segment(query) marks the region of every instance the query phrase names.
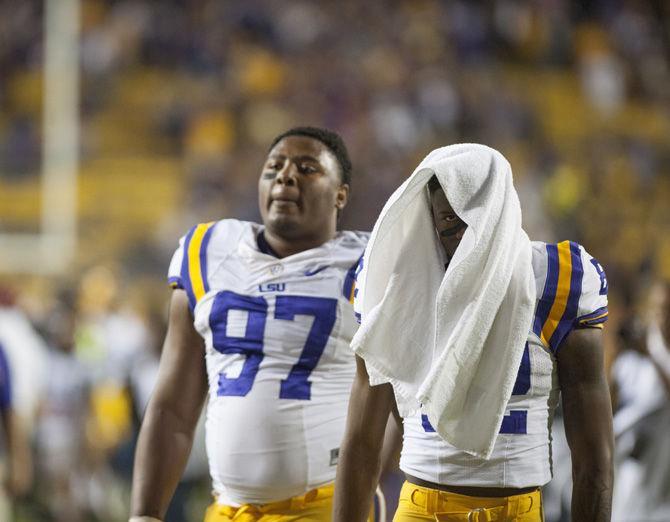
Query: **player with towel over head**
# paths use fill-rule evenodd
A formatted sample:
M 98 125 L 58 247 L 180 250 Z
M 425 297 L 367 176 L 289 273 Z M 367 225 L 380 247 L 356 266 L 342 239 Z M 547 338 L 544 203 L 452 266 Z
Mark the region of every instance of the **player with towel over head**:
M 483 145 L 463 144 L 440 148 L 430 153 L 386 204 L 374 228 L 358 273 L 354 307 L 362 323 L 351 344 L 357 356 L 357 374 L 354 382 L 336 482 L 334 518 L 337 522 L 364 521 L 372 499 L 387 416 L 396 406 L 403 419 L 403 444 L 400 465 L 406 477 L 394 521 L 543 521 L 540 488 L 551 479 L 551 421 L 561 395 L 573 466 L 572 520 L 579 521 L 609 521 L 611 508 L 613 443 L 611 401 L 603 364 L 602 327 L 607 318 L 607 282 L 602 266 L 578 244 L 569 240 L 554 244 L 531 241 L 522 229 L 521 210 L 508 161 L 497 151 Z

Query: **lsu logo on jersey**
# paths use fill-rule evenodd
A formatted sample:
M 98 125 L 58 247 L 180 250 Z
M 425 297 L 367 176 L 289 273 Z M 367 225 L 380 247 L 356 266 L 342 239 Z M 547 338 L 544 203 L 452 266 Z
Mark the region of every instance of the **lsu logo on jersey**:
M 272 292 L 284 292 L 286 289 L 286 283 L 268 283 L 264 284 L 258 284 L 259 292 L 263 293 Z

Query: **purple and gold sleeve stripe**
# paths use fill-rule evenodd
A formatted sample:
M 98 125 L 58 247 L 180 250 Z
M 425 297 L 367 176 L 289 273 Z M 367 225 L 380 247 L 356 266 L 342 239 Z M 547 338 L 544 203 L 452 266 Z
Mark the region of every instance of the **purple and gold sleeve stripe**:
M 184 253 L 181 272 L 181 283 L 188 296 L 190 306 L 193 311 L 197 303 L 209 290 L 209 285 L 207 275 L 207 249 L 215 223 L 213 222 L 204 224 L 200 224 L 190 230 L 185 239 L 184 244 Z
M 4 411 L 11 407 L 12 403 L 12 391 L 10 371 L 8 362 L 4 348 L 0 344 L 0 410 Z
M 181 277 L 177 276 L 170 276 L 172 277 L 168 277 L 168 284 L 171 288 L 175 289 L 179 288 L 180 289 L 184 288 L 181 281 Z
M 548 264 L 545 287 L 537 308 L 532 330 L 539 336 L 543 343 L 555 353 L 561 342 L 573 327 L 577 315 L 579 299 L 582 291 L 583 269 L 579 244 L 567 240 L 556 245 L 547 244 Z
M 575 328 L 603 328 L 604 323 L 608 320 L 608 310 L 607 306 L 600 308 L 589 314 L 580 317 L 576 319 L 575 324 Z
M 557 290 L 559 269 L 558 252 L 557 246 L 553 244 L 546 244 L 548 259 L 547 273 L 543 293 L 539 300 L 534 319 L 533 328 L 533 332 L 539 337 L 541 337 L 543 327 L 548 318 Z
M 343 290 L 343 295 L 348 299 L 351 304 L 353 304 L 356 291 L 356 278 L 358 274 L 362 268 L 363 258 L 362 254 L 359 259 L 353 264 L 347 272 L 344 283 Z

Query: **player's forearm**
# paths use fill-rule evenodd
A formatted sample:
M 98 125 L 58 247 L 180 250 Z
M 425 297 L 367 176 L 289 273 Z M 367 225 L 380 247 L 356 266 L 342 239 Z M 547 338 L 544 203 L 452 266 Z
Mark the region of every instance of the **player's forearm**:
M 595 425 L 581 430 L 581 436 L 577 439 L 573 432 L 569 439 L 573 445 L 572 458 L 573 491 L 572 496 L 572 520 L 576 522 L 582 521 L 595 522 L 609 522 L 611 514 L 611 509 L 613 482 L 613 439 L 611 421 L 611 414 L 609 408 L 609 394 L 603 385 L 599 394 L 597 389 L 590 391 L 595 398 L 602 394 L 601 407 L 592 406 L 591 422 Z M 586 415 L 581 415 L 582 426 L 588 422 Z M 566 428 L 570 427 L 569 433 L 575 431 L 575 426 L 566 424 Z
M 610 522 L 611 512 L 613 477 L 611 465 L 604 465 L 597 469 L 579 469 L 575 471 L 573 465 L 573 487 L 571 513 L 573 522 Z
M 381 444 L 367 444 L 361 440 L 354 437 L 342 445 L 339 462 L 335 487 L 334 510 L 333 522 L 365 522 L 370 511 L 379 475 L 381 462 Z
M 147 515 L 160 518 L 164 516 L 187 461 L 192 446 L 194 426 L 190 426 L 172 412 L 159 406 L 150 405 L 146 413 L 139 436 L 133 476 L 131 510 L 131 516 Z
M 559 353 L 558 362 L 566 437 L 571 450 L 572 462 L 573 488 L 571 513 L 573 522 L 606 522 L 610 521 L 613 478 L 613 438 L 611 398 L 604 370 L 604 358 L 601 334 L 595 330 L 577 330 L 570 333 Z
M 365 522 L 370 510 L 373 496 L 378 480 L 385 429 L 391 411 L 394 405 L 394 395 L 390 383 L 371 387 L 364 361 L 356 357 L 357 373 L 351 391 L 345 434 L 341 448 L 335 487 L 334 510 L 334 522 Z

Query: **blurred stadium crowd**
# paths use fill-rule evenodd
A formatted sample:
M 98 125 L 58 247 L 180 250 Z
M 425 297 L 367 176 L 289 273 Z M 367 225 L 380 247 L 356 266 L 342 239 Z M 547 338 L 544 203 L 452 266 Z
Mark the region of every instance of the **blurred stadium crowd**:
M 643 451 L 636 430 L 648 432 L 669 424 L 668 384 L 646 352 L 645 316 L 663 305 L 653 282 L 670 276 L 670 6 L 664 1 L 609 0 L 574 2 L 547 0 L 334 2 L 247 0 L 243 2 L 208 0 L 82 0 L 78 252 L 70 272 L 59 277 L 1 274 L 0 339 L 14 372 L 15 406 L 28 433 L 32 456 L 18 485 L 17 520 L 121 520 L 125 517 L 135 431 L 156 373 L 168 295 L 162 278 L 177 240 L 193 223 L 226 217 L 257 220 L 256 183 L 267 147 L 274 136 L 292 125 L 312 124 L 336 129 L 346 139 L 354 164 L 352 199 L 342 218 L 342 228 L 369 229 L 387 197 L 431 148 L 455 142 L 481 142 L 501 150 L 511 162 L 530 238 L 549 242 L 569 238 L 583 243 L 606 269 L 610 285 L 610 321 L 606 332 L 617 406 L 643 404 L 619 432 L 622 463 Z M 43 47 L 43 2 L 0 0 L 0 232 L 35 232 L 39 229 Z M 185 520 L 207 502 L 207 474 L 201 450 L 195 456 L 172 520 Z M 548 494 L 548 520 L 561 520 L 561 496 L 568 480 L 556 458 L 557 485 Z M 670 514 L 670 449 L 663 468 L 654 472 Z M 657 386 L 643 391 L 629 368 L 657 375 Z M 645 480 L 636 467 L 628 493 Z

